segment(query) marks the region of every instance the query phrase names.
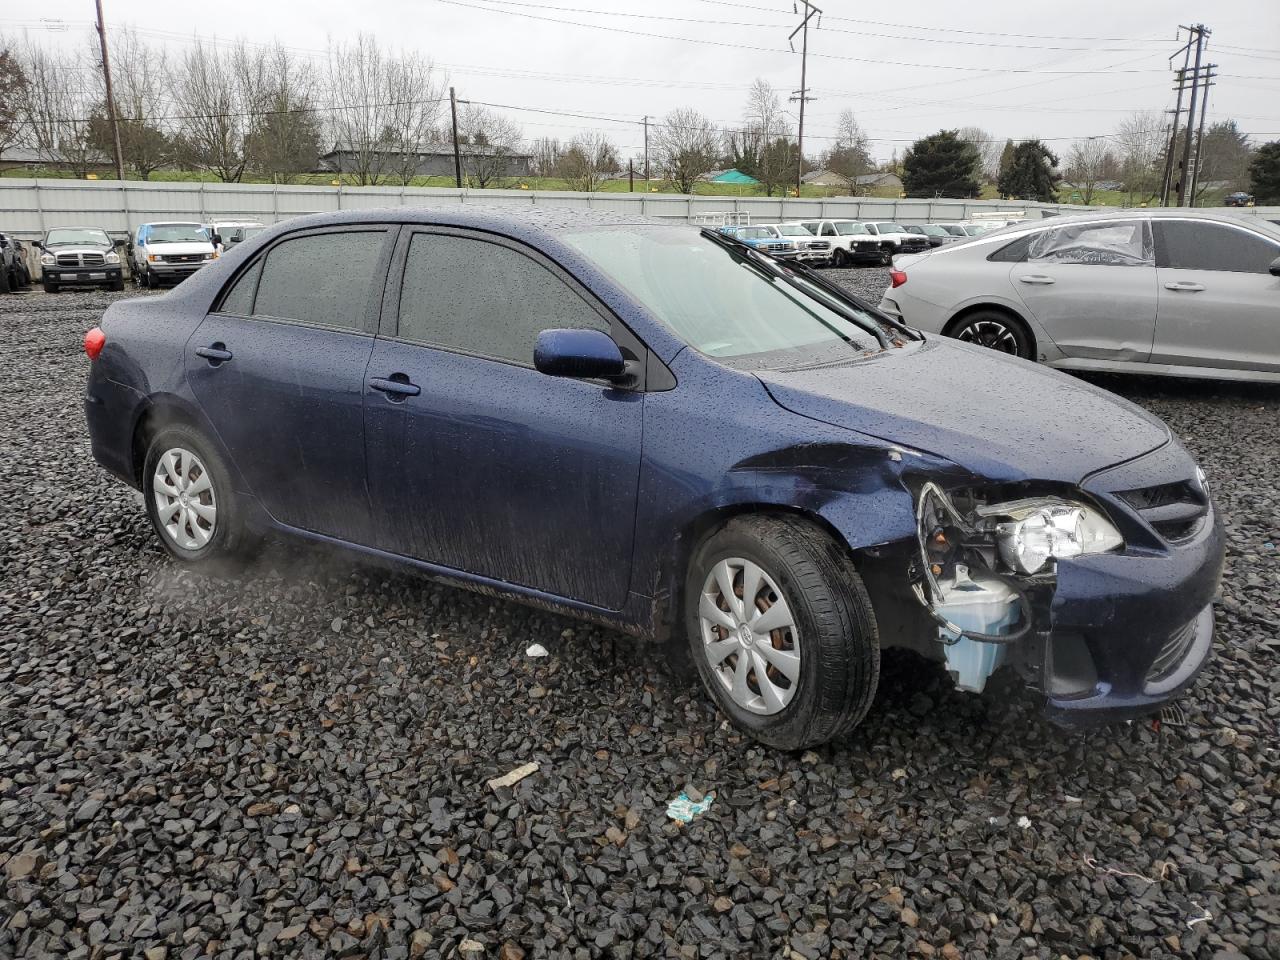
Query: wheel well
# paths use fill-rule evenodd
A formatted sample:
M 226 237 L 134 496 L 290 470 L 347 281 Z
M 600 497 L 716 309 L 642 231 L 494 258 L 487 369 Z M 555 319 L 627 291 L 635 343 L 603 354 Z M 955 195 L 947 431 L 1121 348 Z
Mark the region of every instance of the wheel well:
M 142 412 L 135 425 L 132 439 L 131 456 L 133 475 L 140 489 L 147 450 L 153 437 L 163 429 L 175 425 L 184 425 L 199 429 L 199 425 L 179 407 L 175 405 L 162 403 L 152 403 Z
M 1035 336 L 1025 319 L 1012 309 L 1000 304 L 986 303 L 979 303 L 966 307 L 953 316 L 944 327 L 943 334 L 950 337 L 956 328 L 966 319 L 976 313 L 983 312 L 992 312 L 999 313 L 1018 325 L 1026 335 L 1031 347 L 1032 356 L 1034 357 L 1037 349 Z
M 668 557 L 660 583 L 655 584 L 653 627 L 655 639 L 664 642 L 671 638 L 674 626 L 679 622 L 684 600 L 683 593 L 688 565 L 695 550 L 712 534 L 734 518 L 744 516 L 783 516 L 802 520 L 820 528 L 840 549 L 848 550 L 845 540 L 831 524 L 819 515 L 791 506 L 769 503 L 738 503 L 706 511 L 689 523 L 675 540 L 675 549 Z

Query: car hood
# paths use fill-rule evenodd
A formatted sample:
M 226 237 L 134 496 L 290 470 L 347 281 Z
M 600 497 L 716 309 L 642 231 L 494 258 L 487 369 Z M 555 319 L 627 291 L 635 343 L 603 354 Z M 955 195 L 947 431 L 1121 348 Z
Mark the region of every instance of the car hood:
M 211 243 L 203 241 L 175 242 L 153 242 L 146 243 L 146 249 L 152 253 L 166 255 L 185 255 L 210 253 L 215 250 Z
M 1172 435 L 1162 421 L 1128 401 L 1062 373 L 984 348 L 942 339 L 932 339 L 847 364 L 789 371 L 761 371 L 756 373 L 778 405 L 800 415 L 945 458 L 980 476 L 1004 482 L 1031 479 L 1077 484 L 1092 472 L 1135 458 L 1164 445 Z
M 69 245 L 59 245 L 46 247 L 44 252 L 56 254 L 73 254 L 94 253 L 105 254 L 111 252 L 114 248 L 110 246 L 105 246 L 93 244 L 73 244 Z

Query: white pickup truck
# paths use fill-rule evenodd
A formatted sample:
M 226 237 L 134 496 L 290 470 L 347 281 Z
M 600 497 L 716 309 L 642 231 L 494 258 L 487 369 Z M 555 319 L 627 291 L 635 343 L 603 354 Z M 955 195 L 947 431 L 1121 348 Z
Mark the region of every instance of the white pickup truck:
M 908 232 L 900 225 L 894 222 L 882 221 L 868 222 L 864 223 L 871 233 L 892 245 L 892 254 L 907 253 L 918 253 L 927 251 L 931 247 L 927 236 Z
M 797 221 L 796 223 L 822 239 L 829 241 L 831 245 L 831 263 L 837 267 L 847 267 L 857 263 L 887 265 L 896 250 L 871 232 L 865 224 L 850 220 L 828 220 Z

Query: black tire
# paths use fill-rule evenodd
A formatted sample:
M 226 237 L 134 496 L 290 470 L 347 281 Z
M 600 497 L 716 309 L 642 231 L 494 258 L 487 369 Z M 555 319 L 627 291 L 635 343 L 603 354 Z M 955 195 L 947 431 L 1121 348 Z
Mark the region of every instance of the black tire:
M 980 309 L 964 316 L 949 326 L 946 332 L 948 336 L 967 342 L 973 343 L 1026 359 L 1033 359 L 1035 352 L 1034 339 L 1024 323 L 1012 314 L 996 309 Z
M 121 278 L 116 280 L 109 285 L 109 290 L 115 292 L 119 292 L 123 291 L 125 287 L 123 278 Z
M 57 284 L 46 278 L 42 278 L 42 287 L 45 293 L 57 293 L 59 288 Z
M 143 467 L 142 484 L 147 514 L 166 553 L 182 564 L 218 572 L 237 569 L 255 552 L 260 539 L 244 525 L 244 512 L 236 497 L 227 467 L 215 448 L 193 428 L 180 424 L 162 428 L 149 441 Z M 215 507 L 216 515 L 208 541 L 195 549 L 183 546 L 165 528 L 160 518 L 155 477 L 162 456 L 175 449 L 190 451 L 207 470 L 211 483 L 210 495 L 204 504 Z M 198 480 L 201 472 L 188 469 L 188 480 Z
M 884 267 L 888 267 L 892 265 L 892 260 L 894 253 L 894 251 L 890 249 L 882 249 L 880 257 L 880 266 Z
M 851 265 L 849 253 L 842 248 L 837 248 L 834 252 L 832 262 L 833 266 L 837 268 L 846 268 Z
M 11 292 L 10 273 L 9 269 L 5 268 L 2 262 L 0 262 L 0 294 Z
M 798 750 L 828 741 L 850 731 L 870 709 L 878 682 L 880 652 L 876 622 L 867 592 L 847 553 L 817 526 L 796 517 L 755 515 L 733 519 L 701 543 L 691 558 L 684 588 L 684 620 L 690 652 L 705 688 L 734 724 L 756 740 L 783 750 Z M 798 676 L 787 703 L 771 715 L 753 711 L 737 704 L 709 659 L 699 611 L 705 584 L 719 562 L 738 557 L 758 565 L 785 599 L 797 635 L 788 639 L 780 629 L 767 635 L 771 647 L 782 650 L 788 642 L 799 654 Z M 778 601 L 766 582 L 753 605 Z M 736 634 L 713 626 L 712 638 L 732 639 Z M 723 667 L 741 654 L 731 653 L 719 665 Z M 736 579 L 734 589 L 740 592 L 743 585 Z M 761 691 L 758 678 L 753 691 Z

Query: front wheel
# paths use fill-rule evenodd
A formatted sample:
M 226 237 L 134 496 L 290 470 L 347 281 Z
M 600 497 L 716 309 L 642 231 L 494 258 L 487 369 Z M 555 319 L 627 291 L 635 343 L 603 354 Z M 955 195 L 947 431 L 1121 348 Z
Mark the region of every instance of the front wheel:
M 972 343 L 1026 359 L 1033 359 L 1034 351 L 1031 335 L 1023 324 L 1009 315 L 995 310 L 980 310 L 967 316 L 949 331 L 949 335 L 964 342 Z
M 184 425 L 177 425 L 160 430 L 148 445 L 144 466 L 143 483 L 147 512 L 165 550 L 173 558 L 187 565 L 213 566 L 221 562 L 244 560 L 256 544 L 256 539 L 243 525 L 242 512 L 235 496 L 229 473 L 217 452 L 196 430 Z
M 876 624 L 864 586 L 847 554 L 819 528 L 798 518 L 751 516 L 733 519 L 701 544 L 690 562 L 685 585 L 685 619 L 693 657 L 704 686 L 735 725 L 759 741 L 781 749 L 800 749 L 830 740 L 852 729 L 870 709 L 879 674 L 879 644 Z
M 883 267 L 888 267 L 892 265 L 893 251 L 889 249 L 885 249 L 881 251 L 880 264 Z
M 57 293 L 59 288 L 57 284 L 50 281 L 50 280 L 46 278 L 42 280 L 42 287 L 45 293 Z
M 833 266 L 837 268 L 847 268 L 850 264 L 850 254 L 842 248 L 837 248 L 833 255 Z

